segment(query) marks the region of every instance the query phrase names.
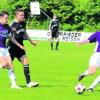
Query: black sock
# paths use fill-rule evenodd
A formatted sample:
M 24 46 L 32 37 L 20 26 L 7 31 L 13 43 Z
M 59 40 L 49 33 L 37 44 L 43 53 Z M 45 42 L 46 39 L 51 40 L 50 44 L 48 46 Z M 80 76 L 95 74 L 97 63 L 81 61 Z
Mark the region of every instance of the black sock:
M 56 43 L 56 48 L 54 49 L 58 50 L 59 41 L 57 42 Z
M 26 65 L 24 65 L 24 74 L 26 79 L 27 85 L 31 80 L 30 81 L 30 76 L 29 65 L 28 64 Z
M 53 43 L 51 43 L 51 48 L 53 51 Z

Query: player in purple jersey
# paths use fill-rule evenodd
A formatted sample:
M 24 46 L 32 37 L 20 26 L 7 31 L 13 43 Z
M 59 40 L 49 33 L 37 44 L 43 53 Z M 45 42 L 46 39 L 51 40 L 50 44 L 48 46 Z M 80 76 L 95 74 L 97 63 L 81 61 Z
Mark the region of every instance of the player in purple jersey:
M 9 50 L 11 57 L 11 58 L 13 62 L 14 58 L 16 58 L 23 64 L 24 70 L 24 74 L 26 79 L 27 87 L 34 87 L 39 85 L 39 83 L 34 81 L 31 81 L 30 75 L 29 64 L 28 59 L 26 55 L 26 51 L 21 49 L 14 44 L 10 41 L 9 42 L 10 49 Z M 30 38 L 26 32 L 26 24 L 24 20 L 24 11 L 22 9 L 18 9 L 16 12 L 16 18 L 14 22 L 12 23 L 11 28 L 13 32 L 13 35 L 17 41 L 19 43 L 24 46 L 23 42 L 24 38 L 22 37 L 26 37 L 26 39 L 28 39 L 30 43 L 34 46 L 37 44 L 33 42 Z
M 8 12 L 4 11 L 3 10 L 0 14 L 0 68 L 8 68 L 9 73 L 9 77 L 11 81 L 11 88 L 22 89 L 20 87 L 16 85 L 15 75 L 14 74 L 13 67 L 10 55 L 7 48 L 6 41 L 8 39 L 9 39 L 15 44 L 22 49 L 24 49 L 24 47 L 17 42 L 10 33 L 11 33 L 11 30 L 8 24 L 7 25 L 8 20 L 8 16 L 9 16 Z
M 89 67 L 85 72 L 80 75 L 78 79 L 79 81 L 83 79 L 85 76 L 94 74 L 96 71 L 99 66 L 100 68 L 100 31 L 98 32 L 97 32 L 93 34 L 87 39 L 79 42 L 78 45 L 79 46 L 86 43 L 96 43 L 95 52 L 94 53 L 90 58 L 89 63 Z M 89 89 L 88 88 L 88 90 L 89 90 Z

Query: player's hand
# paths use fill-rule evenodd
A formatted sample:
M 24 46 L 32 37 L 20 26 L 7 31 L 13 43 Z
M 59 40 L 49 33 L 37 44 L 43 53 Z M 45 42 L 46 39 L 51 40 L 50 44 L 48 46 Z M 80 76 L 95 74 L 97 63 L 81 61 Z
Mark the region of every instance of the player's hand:
M 79 47 L 80 47 L 80 42 L 76 42 L 76 46 Z
M 50 30 L 47 34 L 49 37 L 51 34 Z
M 36 42 L 33 41 L 31 42 L 33 46 L 36 46 Z
M 20 49 L 24 50 L 25 49 L 24 46 L 20 45 L 19 44 Z
M 17 31 L 15 27 L 12 27 L 11 30 L 15 32 Z

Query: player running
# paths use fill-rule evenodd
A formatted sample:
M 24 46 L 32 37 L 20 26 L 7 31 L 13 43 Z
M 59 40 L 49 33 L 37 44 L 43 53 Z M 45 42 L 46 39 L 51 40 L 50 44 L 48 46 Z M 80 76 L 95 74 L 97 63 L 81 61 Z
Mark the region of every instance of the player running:
M 80 75 L 78 80 L 80 80 L 78 81 L 82 80 L 85 76 L 94 74 L 96 71 L 99 66 L 100 68 L 100 32 L 99 31 L 95 33 L 90 36 L 89 38 L 78 43 L 78 45 L 81 45 L 87 43 L 91 43 L 95 42 L 96 44 L 95 51 L 93 55 L 91 57 L 89 61 L 89 67 L 85 72 Z
M 7 25 L 8 20 L 8 16 L 9 16 L 8 12 L 4 11 L 3 10 L 0 14 L 0 68 L 7 68 L 9 73 L 9 77 L 11 81 L 11 88 L 22 89 L 20 87 L 16 85 L 15 75 L 14 74 L 13 67 L 10 55 L 8 51 L 6 43 L 7 39 L 9 39 L 18 47 L 22 50 L 23 49 L 25 48 L 21 45 L 12 37 L 10 31 L 11 33 L 11 30 L 8 24 Z
M 27 85 L 27 87 L 33 87 L 39 85 L 39 83 L 34 81 L 34 82 L 31 81 L 30 76 L 29 64 L 28 59 L 26 55 L 25 50 L 23 50 L 21 49 L 10 41 L 9 40 L 9 44 L 10 48 L 9 50 L 11 57 L 12 61 L 13 61 L 15 57 L 23 64 L 24 68 L 24 74 L 26 79 Z M 32 45 L 35 46 L 36 46 L 36 43 L 35 43 L 31 40 L 26 32 L 26 24 L 24 20 L 24 11 L 22 9 L 18 9 L 17 11 L 16 9 L 16 15 L 15 16 L 16 18 L 14 22 L 12 23 L 11 28 L 13 31 L 13 35 L 17 41 L 19 43 L 24 46 L 23 42 L 24 38 L 22 37 L 24 37 L 29 40 Z
M 53 50 L 53 43 L 55 37 L 56 40 L 56 46 L 55 50 L 58 50 L 59 42 L 59 20 L 58 20 L 56 15 L 54 15 L 52 20 L 51 21 L 49 25 L 49 31 L 51 34 L 51 50 Z

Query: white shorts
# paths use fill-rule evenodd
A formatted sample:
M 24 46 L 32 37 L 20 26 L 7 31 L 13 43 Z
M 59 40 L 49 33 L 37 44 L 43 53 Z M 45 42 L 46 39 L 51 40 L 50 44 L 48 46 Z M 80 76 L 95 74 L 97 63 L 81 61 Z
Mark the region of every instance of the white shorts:
M 100 52 L 95 52 L 90 58 L 89 62 L 89 66 L 93 66 L 100 67 Z
M 0 58 L 2 56 L 6 57 L 10 55 L 8 49 L 6 48 L 0 48 Z

